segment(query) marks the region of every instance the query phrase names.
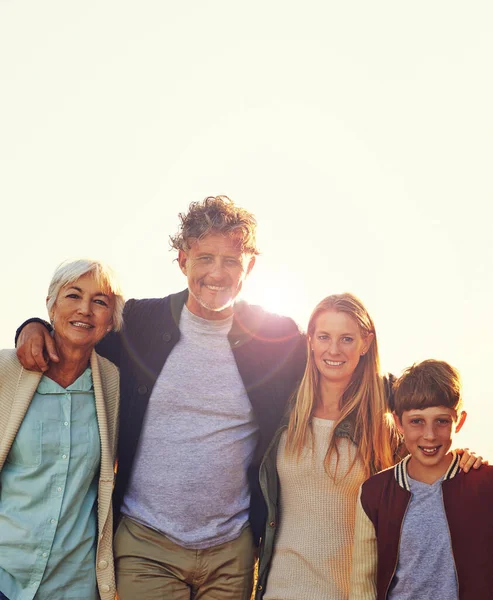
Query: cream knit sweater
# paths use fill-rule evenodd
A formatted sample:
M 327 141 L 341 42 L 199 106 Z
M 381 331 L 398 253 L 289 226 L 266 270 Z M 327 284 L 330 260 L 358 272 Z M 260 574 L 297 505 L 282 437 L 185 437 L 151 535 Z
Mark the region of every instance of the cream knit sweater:
M 96 574 L 101 600 L 113 600 L 115 596 L 115 580 L 113 558 L 113 524 L 111 499 L 113 487 L 119 410 L 119 373 L 117 367 L 93 351 L 90 359 L 101 446 L 101 460 L 98 490 L 98 532 L 96 566 Z M 43 374 L 23 369 L 16 356 L 15 350 L 0 350 L 0 472 L 3 467 L 7 456 Z
M 310 439 L 299 460 L 285 452 L 286 432 L 281 437 L 277 458 L 277 466 L 280 482 L 280 524 L 264 600 L 348 600 L 356 505 L 359 489 L 365 477 L 362 465 L 359 459 L 349 471 L 357 449 L 350 440 L 343 438 L 338 441 L 339 461 L 336 482 L 326 474 L 323 463 L 335 421 L 313 418 L 313 451 Z M 336 459 L 335 455 L 332 459 L 334 468 Z

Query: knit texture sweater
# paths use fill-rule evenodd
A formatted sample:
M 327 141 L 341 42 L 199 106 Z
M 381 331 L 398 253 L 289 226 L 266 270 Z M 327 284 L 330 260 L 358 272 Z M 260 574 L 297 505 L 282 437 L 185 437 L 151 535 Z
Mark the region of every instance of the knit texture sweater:
M 358 460 L 353 463 L 357 449 L 351 441 L 343 438 L 338 441 L 339 457 L 336 481 L 326 473 L 323 464 L 333 429 L 334 421 L 312 418 L 313 442 L 310 438 L 300 457 L 286 453 L 286 431 L 281 437 L 277 457 L 277 466 L 280 482 L 280 523 L 264 600 L 346 600 L 349 592 L 349 586 L 356 505 L 359 488 L 365 478 L 362 463 Z M 331 466 L 335 470 L 337 457 L 332 455 Z

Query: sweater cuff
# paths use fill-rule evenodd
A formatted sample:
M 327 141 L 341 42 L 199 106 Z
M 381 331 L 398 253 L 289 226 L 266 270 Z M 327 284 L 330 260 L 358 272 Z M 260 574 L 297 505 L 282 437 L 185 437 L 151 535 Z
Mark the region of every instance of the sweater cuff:
M 22 323 L 18 329 L 16 330 L 15 339 L 15 346 L 17 345 L 17 341 L 20 334 L 23 328 L 30 323 L 35 322 L 40 323 L 45 326 L 47 330 L 51 333 L 53 330 L 53 328 L 50 323 L 40 318 L 30 318 Z

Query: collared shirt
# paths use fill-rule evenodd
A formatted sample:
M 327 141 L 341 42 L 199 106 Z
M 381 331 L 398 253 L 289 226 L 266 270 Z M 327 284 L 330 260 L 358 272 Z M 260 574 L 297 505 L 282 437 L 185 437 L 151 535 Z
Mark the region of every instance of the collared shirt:
M 100 443 L 91 372 L 89 367 L 76 381 L 65 389 L 46 376 L 42 377 L 0 475 L 0 590 L 11 600 L 98 600 L 95 570 L 97 527 L 96 503 L 100 458 Z

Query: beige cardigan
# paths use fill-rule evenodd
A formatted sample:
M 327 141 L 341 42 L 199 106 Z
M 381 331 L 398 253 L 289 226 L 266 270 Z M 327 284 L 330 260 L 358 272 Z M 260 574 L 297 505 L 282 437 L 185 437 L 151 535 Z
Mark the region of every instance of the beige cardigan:
M 115 582 L 112 541 L 113 537 L 112 496 L 118 424 L 119 394 L 119 371 L 113 364 L 93 351 L 90 360 L 101 445 L 101 460 L 98 493 L 98 538 L 96 564 L 97 580 L 101 600 L 113 600 L 115 596 Z M 42 376 L 39 372 L 28 371 L 23 368 L 16 357 L 15 350 L 0 350 L 0 470 L 2 469 L 10 449 Z

